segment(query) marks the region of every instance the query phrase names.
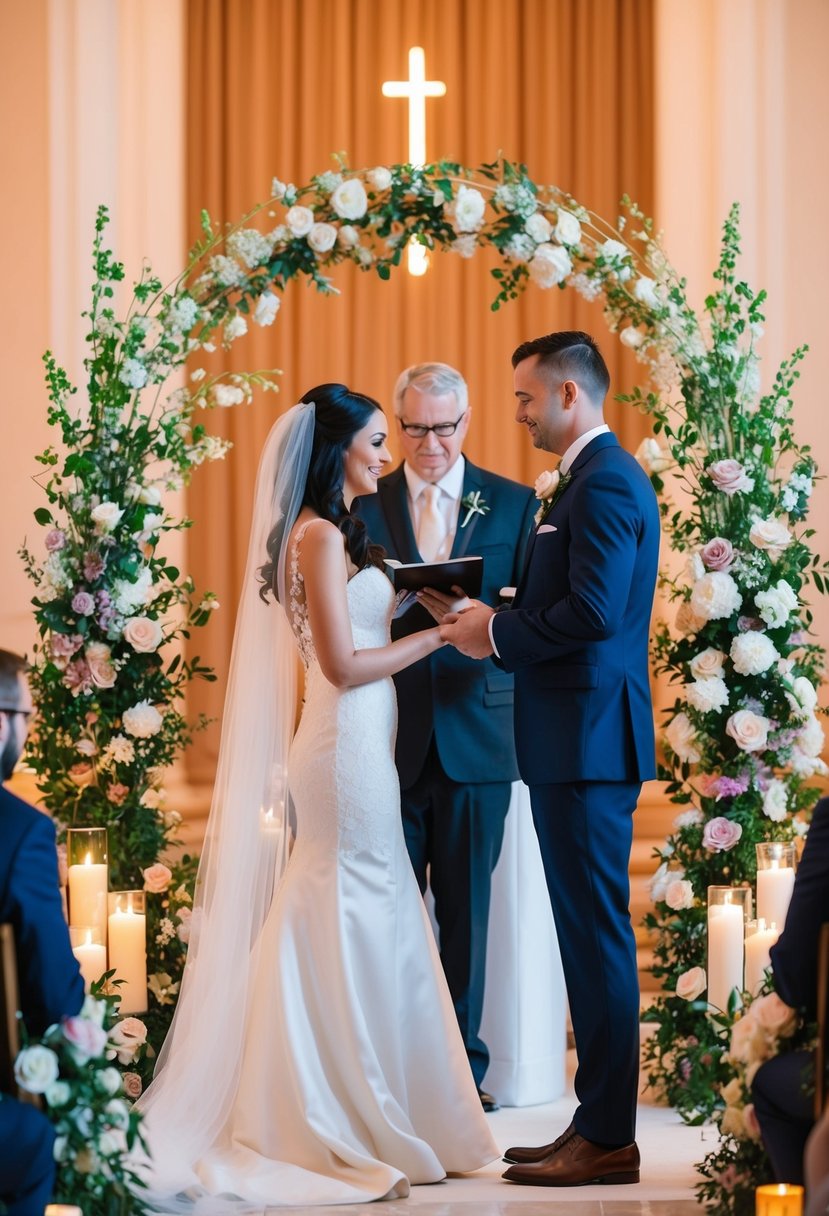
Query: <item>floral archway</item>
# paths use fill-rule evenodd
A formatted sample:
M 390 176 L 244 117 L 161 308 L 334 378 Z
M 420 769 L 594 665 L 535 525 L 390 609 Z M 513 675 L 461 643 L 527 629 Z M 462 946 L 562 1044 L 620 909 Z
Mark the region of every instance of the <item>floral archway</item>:
M 188 941 L 194 859 L 168 859 L 180 817 L 166 802 L 162 773 L 192 737 L 180 703 L 189 681 L 212 676 L 197 658 L 181 658 L 181 641 L 209 620 L 214 602 L 156 550 L 162 534 L 188 526 L 165 507 L 165 494 L 187 483 L 197 465 L 224 457 L 228 444 L 207 432 L 202 411 L 243 405 L 257 389 L 276 389 L 276 373 L 210 371 L 210 354 L 240 342 L 250 327 L 275 324 L 289 282 L 304 278 L 322 292 L 332 292 L 328 268 L 345 260 L 386 280 L 400 264 L 408 241 L 471 259 L 486 245 L 497 253 L 491 308 L 500 309 L 528 287 L 570 289 L 601 302 L 607 325 L 647 368 L 648 386 L 622 399 L 651 416 L 654 434 L 638 452 L 659 497 L 664 528 L 683 572 L 664 573 L 660 584 L 673 620 L 656 627 L 652 649 L 654 668 L 677 688 L 662 736 L 668 794 L 681 810 L 657 862 L 650 918 L 664 993 L 647 1017 L 657 1026 L 647 1048 L 650 1082 L 689 1119 L 724 1115 L 722 1145 L 702 1166 L 711 1205 L 740 1212 L 762 1154 L 747 1107 L 746 1066 L 724 1058 L 733 1011 L 707 1016 L 705 902 L 708 884 L 752 884 L 756 843 L 797 837 L 819 792 L 808 782 L 824 770 L 817 692 L 823 653 L 809 637 L 808 583 L 823 591 L 829 573 L 811 549 L 806 518 L 816 465 L 794 438 L 791 395 L 804 347 L 782 364 L 769 391 L 761 394 L 758 351 L 764 298 L 737 277 L 738 209 L 727 217 L 714 287 L 699 318 L 648 219 L 626 198 L 619 223 L 609 225 L 559 189 L 535 184 L 522 166 L 503 160 L 473 170 L 447 162 L 325 172 L 300 189 L 273 179 L 269 199 L 222 233 L 202 214 L 203 236 L 178 280 L 165 287 L 147 269 L 121 317 L 112 304 L 123 269 L 104 246 L 105 208 L 98 213 L 85 394 L 73 409 L 73 388 L 51 354 L 46 356 L 51 422 L 62 440 L 42 454 L 47 504 L 35 514 L 46 535 L 38 551 L 23 550 L 40 635 L 31 676 L 44 724 L 29 750 L 45 803 L 61 823 L 107 825 L 113 883 L 141 882 L 149 893 L 150 1040 L 159 1044 L 172 1014 Z M 152 1068 L 146 1053 L 131 1058 L 135 1089 Z M 185 366 L 186 385 L 168 392 L 168 377 Z M 730 1191 L 721 1181 L 732 1164 Z

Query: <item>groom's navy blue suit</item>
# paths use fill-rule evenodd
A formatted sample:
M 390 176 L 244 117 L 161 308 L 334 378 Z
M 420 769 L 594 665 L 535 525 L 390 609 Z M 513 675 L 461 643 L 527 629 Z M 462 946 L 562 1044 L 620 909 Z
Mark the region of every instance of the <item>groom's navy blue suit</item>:
M 425 890 L 427 865 L 440 929 L 441 957 L 476 1084 L 481 1087 L 490 1056 L 479 1034 L 483 1003 L 491 876 L 499 854 L 512 783 L 518 775 L 512 726 L 513 678 L 490 661 L 476 662 L 448 646 L 395 675 L 398 705 L 396 761 L 401 784 L 403 824 L 408 848 L 421 889 Z M 471 514 L 464 527 L 465 507 L 461 508 L 450 557 L 478 554 L 484 558 L 482 599 L 496 603 L 502 586 L 515 586 L 523 564 L 535 503 L 529 488 L 482 469 L 465 460 L 462 498 L 477 491 L 489 512 Z M 403 465 L 378 482 L 378 494 L 359 499 L 357 508 L 373 541 L 382 545 L 389 556 L 405 563 L 421 561 L 410 515 Z M 435 625 L 426 610 L 417 605 L 392 624 L 392 637 L 400 637 Z
M 513 606 L 492 618 L 492 636 L 504 669 L 515 673 L 515 728 L 519 769 L 528 785 L 560 944 L 578 1057 L 576 1131 L 597 1144 L 622 1145 L 634 1140 L 639 1058 L 639 1000 L 635 942 L 630 922 L 628 867 L 632 835 L 632 816 L 642 781 L 655 777 L 654 733 L 648 673 L 648 639 L 659 552 L 659 514 L 655 494 L 647 476 L 610 432 L 593 438 L 572 462 L 571 476 L 535 534 Z

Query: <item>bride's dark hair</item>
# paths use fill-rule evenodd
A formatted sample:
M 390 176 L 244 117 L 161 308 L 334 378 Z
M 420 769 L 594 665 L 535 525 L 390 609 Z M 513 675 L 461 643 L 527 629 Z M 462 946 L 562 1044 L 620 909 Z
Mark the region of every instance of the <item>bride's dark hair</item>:
M 310 461 L 302 503 L 323 518 L 335 524 L 343 534 L 348 555 L 358 570 L 372 564 L 383 569 L 384 549 L 371 542 L 364 523 L 359 517 L 349 512 L 344 501 L 344 457 L 355 435 L 365 427 L 374 413 L 383 409 L 377 401 L 366 395 L 354 392 L 341 383 L 326 383 L 311 389 L 300 399 L 301 403 L 313 403 L 315 407 L 314 431 Z M 269 592 L 275 592 L 278 558 L 284 530 L 280 524 L 270 534 L 267 544 L 268 560 L 258 571 L 263 583 L 260 594 L 265 601 Z

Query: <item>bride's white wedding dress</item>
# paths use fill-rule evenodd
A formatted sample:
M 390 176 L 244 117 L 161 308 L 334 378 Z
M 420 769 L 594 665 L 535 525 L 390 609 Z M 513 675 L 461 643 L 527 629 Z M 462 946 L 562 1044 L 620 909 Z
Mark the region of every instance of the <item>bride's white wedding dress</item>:
M 192 1168 L 203 1194 L 237 1196 L 260 1207 L 348 1203 L 408 1195 L 410 1184 L 437 1182 L 448 1173 L 473 1171 L 498 1156 L 471 1075 L 425 909 L 408 858 L 401 825 L 398 779 L 393 759 L 397 712 L 392 678 L 346 689 L 335 688 L 324 678 L 315 655 L 296 556 L 308 523 L 298 528 L 289 567 L 289 616 L 306 671 L 305 705 L 289 756 L 289 784 L 296 812 L 297 840 L 257 944 L 238 1091 L 222 1133 Z M 394 593 L 386 575 L 370 565 L 348 582 L 347 599 L 355 648 L 387 646 Z M 209 1102 L 209 1071 L 206 1067 L 204 1100 Z M 152 1147 L 152 1109 L 147 1126 Z

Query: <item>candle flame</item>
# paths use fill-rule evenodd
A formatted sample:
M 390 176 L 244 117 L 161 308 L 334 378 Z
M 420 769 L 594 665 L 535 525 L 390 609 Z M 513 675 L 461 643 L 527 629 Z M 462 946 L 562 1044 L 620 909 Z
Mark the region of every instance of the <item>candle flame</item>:
M 89 947 L 92 943 L 92 931 L 89 929 L 87 929 L 86 934 L 86 938 L 85 945 Z
M 84 863 L 87 866 L 92 864 L 91 852 L 87 851 Z

